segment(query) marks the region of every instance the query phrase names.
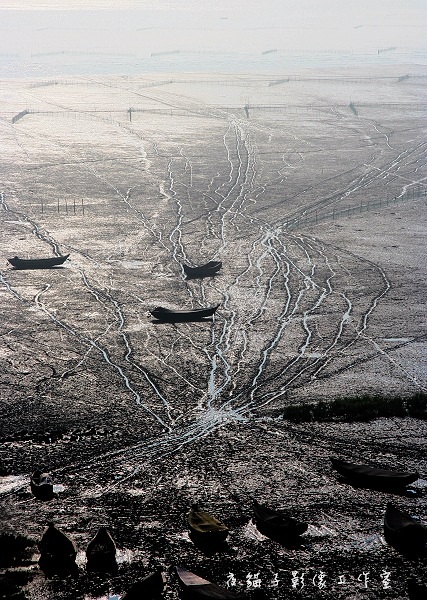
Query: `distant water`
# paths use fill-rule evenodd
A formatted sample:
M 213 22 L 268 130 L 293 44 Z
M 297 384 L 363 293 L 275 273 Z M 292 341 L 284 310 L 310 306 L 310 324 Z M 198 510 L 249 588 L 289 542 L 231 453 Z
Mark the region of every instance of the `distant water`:
M 413 63 L 427 65 L 427 4 L 421 0 L 413 0 L 409 3 L 393 0 L 362 1 L 343 5 L 342 0 L 266 0 L 262 2 L 245 2 L 241 0 L 182 0 L 122 0 L 4 0 L 0 1 L 0 77 L 44 77 L 82 75 L 136 74 L 162 72 L 284 73 L 302 67 L 332 67 Z M 68 7 L 81 8 L 85 6 L 93 10 L 48 10 Z
M 427 64 L 427 52 L 402 52 L 379 56 L 375 53 L 358 54 L 316 53 L 301 53 L 297 52 L 279 53 L 268 57 L 252 54 L 195 54 L 182 51 L 167 56 L 159 57 L 147 57 L 98 54 L 86 54 L 61 53 L 29 58 L 18 56 L 10 56 L 0 55 L 0 78 L 58 77 L 100 75 L 141 75 L 149 73 L 236 73 L 284 75 L 302 68 L 330 68 L 401 64 Z

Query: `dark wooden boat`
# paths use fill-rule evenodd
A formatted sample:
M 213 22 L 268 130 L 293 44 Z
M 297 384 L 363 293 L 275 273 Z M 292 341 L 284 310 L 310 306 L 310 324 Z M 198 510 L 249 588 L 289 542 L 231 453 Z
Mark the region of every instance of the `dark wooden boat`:
M 222 261 L 210 261 L 203 265 L 194 267 L 188 266 L 190 265 L 183 264 L 183 268 L 187 278 L 195 278 L 212 277 L 221 269 L 222 265 Z
M 191 535 L 198 541 L 204 543 L 220 543 L 226 540 L 229 531 L 225 524 L 224 524 L 209 513 L 198 509 L 197 505 L 193 505 L 188 516 L 188 522 Z
M 308 529 L 308 524 L 291 517 L 284 513 L 277 511 L 255 501 L 254 502 L 254 517 L 255 523 L 259 531 L 268 537 L 281 538 L 285 539 L 290 538 L 295 538 L 303 534 Z
M 54 497 L 53 484 L 53 480 L 51 475 L 40 470 L 36 470 L 31 476 L 30 481 L 30 485 L 31 491 L 36 498 L 40 500 L 50 500 Z
M 403 511 L 388 503 L 384 519 L 384 536 L 387 542 L 392 545 L 397 549 L 406 552 L 417 553 L 423 550 L 427 542 L 427 527 L 419 521 Z
M 65 255 L 51 258 L 31 259 L 21 259 L 16 256 L 7 260 L 15 269 L 25 270 L 23 269 L 45 269 L 50 268 L 61 265 L 66 261 L 69 256 L 69 254 Z
M 181 590 L 181 594 L 184 599 L 194 600 L 201 599 L 230 600 L 246 600 L 247 596 L 237 595 L 224 588 L 210 582 L 181 567 L 176 567 L 176 570 Z
M 114 563 L 116 558 L 116 545 L 110 533 L 105 527 L 101 527 L 93 539 L 89 543 L 86 550 L 86 554 L 88 562 L 95 563 L 100 565 L 108 563 Z
M 159 570 L 152 573 L 140 581 L 133 584 L 126 594 L 123 596 L 122 600 L 154 600 L 160 597 L 163 592 L 165 583 L 162 572 Z
M 219 306 L 219 305 L 199 309 L 179 310 L 174 310 L 161 307 L 157 307 L 151 311 L 152 316 L 161 321 L 168 322 L 175 322 L 198 321 L 214 315 Z
M 364 464 L 355 464 L 331 457 L 330 459 L 335 470 L 343 476 L 361 484 L 369 486 L 392 487 L 403 487 L 417 480 L 420 475 L 416 472 L 403 472 L 393 471 L 375 468 Z
M 47 562 L 59 564 L 65 564 L 74 562 L 77 552 L 76 546 L 71 539 L 60 530 L 56 528 L 53 523 L 49 523 L 47 530 L 44 533 L 41 540 L 38 545 L 42 559 Z

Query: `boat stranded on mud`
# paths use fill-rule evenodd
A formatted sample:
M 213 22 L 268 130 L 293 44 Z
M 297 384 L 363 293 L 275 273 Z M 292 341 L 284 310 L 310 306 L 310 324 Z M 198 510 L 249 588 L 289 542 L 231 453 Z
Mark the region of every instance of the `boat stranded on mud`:
M 175 567 L 183 598 L 194 599 L 194 600 L 201 599 L 232 600 L 246 600 L 248 596 L 237 595 L 231 592 L 227 589 L 219 586 L 181 567 Z
M 53 499 L 54 495 L 53 482 L 52 476 L 48 473 L 43 472 L 40 470 L 36 470 L 32 475 L 30 479 L 30 485 L 32 494 L 38 499 L 45 501 Z
M 330 457 L 331 463 L 336 471 L 343 476 L 361 485 L 379 487 L 404 487 L 416 481 L 419 477 L 418 472 L 402 472 L 375 468 L 364 464 L 356 464 L 344 461 L 336 458 Z
M 165 581 L 161 570 L 158 570 L 151 573 L 144 578 L 134 583 L 123 597 L 122 600 L 153 600 L 161 597 L 165 586 Z
M 104 527 L 101 527 L 93 539 L 89 543 L 86 549 L 87 565 L 87 570 L 93 572 L 100 571 L 105 572 L 117 570 L 116 553 L 116 544 L 108 530 Z
M 50 268 L 61 265 L 67 260 L 70 255 L 69 254 L 50 258 L 28 259 L 21 259 L 16 256 L 7 260 L 15 269 L 23 270 L 28 269 L 45 269 Z
M 399 551 L 406 554 L 417 554 L 422 552 L 427 542 L 427 527 L 417 519 L 396 507 L 392 504 L 388 503 L 384 519 L 384 534 L 385 540 Z
M 193 505 L 188 516 L 188 521 L 191 537 L 197 542 L 204 544 L 219 544 L 225 541 L 229 533 L 228 527 L 211 514 L 198 508 L 197 505 Z
M 296 538 L 305 533 L 308 527 L 308 523 L 299 520 L 283 512 L 274 510 L 269 507 L 254 500 L 253 506 L 255 523 L 261 534 L 274 539 L 291 540 Z
M 193 267 L 183 264 L 183 269 L 188 279 L 195 278 L 213 277 L 222 267 L 222 261 L 210 261 L 204 265 Z
M 178 322 L 199 321 L 214 315 L 219 306 L 219 305 L 199 309 L 177 310 L 169 309 L 162 307 L 157 307 L 151 311 L 152 316 L 159 321 L 170 322 Z
M 384 518 L 384 537 L 388 544 L 403 554 L 421 556 L 425 553 L 427 541 L 427 527 L 417 518 L 388 503 Z M 308 529 L 308 523 L 297 519 L 287 511 L 277 510 L 253 500 L 252 505 L 253 514 L 252 519 L 260 533 L 273 540 L 293 548 L 295 544 Z M 76 572 L 77 567 L 75 563 L 77 548 L 71 539 L 50 523 L 39 544 L 41 569 L 47 573 L 56 574 Z M 377 492 L 387 491 L 391 481 L 393 487 L 399 486 L 401 490 L 418 478 L 418 473 L 393 471 L 343 461 L 337 458 L 331 458 L 332 465 L 337 471 L 349 478 L 350 482 L 364 483 L 381 482 Z M 192 541 L 206 549 L 219 550 L 229 534 L 229 528 L 209 512 L 199 509 L 197 505 L 193 505 L 188 513 L 187 521 Z M 221 600 L 244 599 L 248 596 L 238 595 L 203 578 L 180 566 L 175 568 L 180 590 L 181 597 L 195 600 L 203 598 Z M 98 570 L 113 572 L 117 570 L 115 541 L 105 527 L 101 527 L 86 549 L 87 571 Z M 154 600 L 161 597 L 165 586 L 165 581 L 161 568 L 132 584 L 122 600 Z M 38 490 L 44 486 L 49 490 L 52 482 L 51 476 L 39 470 L 33 474 L 30 481 L 33 494 L 38 497 Z M 425 597 L 416 595 L 419 589 L 424 590 L 416 581 L 408 580 L 408 593 L 410 585 L 415 592 L 408 594 L 410 598 Z

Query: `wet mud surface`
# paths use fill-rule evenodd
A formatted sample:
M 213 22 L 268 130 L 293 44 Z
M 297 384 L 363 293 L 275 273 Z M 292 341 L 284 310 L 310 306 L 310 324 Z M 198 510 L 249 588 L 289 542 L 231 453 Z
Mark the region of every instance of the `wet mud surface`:
M 384 542 L 382 522 L 389 501 L 426 522 L 426 423 L 411 418 L 381 419 L 367 423 L 294 424 L 281 419 L 281 411 L 287 404 L 363 394 L 410 395 L 426 388 L 424 225 L 426 156 L 425 117 L 418 102 L 427 75 L 416 66 L 417 76 L 398 82 L 401 72 L 345 74 L 286 82 L 286 92 L 260 76 L 198 82 L 191 74 L 156 89 L 156 78 L 77 78 L 65 81 L 2 81 L 0 119 L 5 149 L 1 159 L 1 381 L 2 448 L 1 501 L 6 517 L 2 536 L 10 549 L 2 567 L 5 593 L 33 600 L 89 599 L 123 594 L 133 582 L 160 566 L 167 577 L 166 598 L 176 598 L 178 586 L 171 569 L 177 563 L 222 586 L 235 581 L 234 589 L 256 598 L 406 598 L 409 577 L 425 577 L 425 556 L 404 556 Z M 420 471 L 420 478 L 405 495 L 359 488 L 342 481 L 329 464 L 330 455 L 391 469 Z M 46 578 L 38 565 L 37 543 L 51 520 L 78 544 L 77 571 L 69 578 Z M 264 537 L 253 524 L 251 503 L 254 498 L 275 508 L 284 508 L 310 525 L 299 542 L 290 547 Z M 226 546 L 211 554 L 195 546 L 188 534 L 185 517 L 195 501 L 231 527 Z M 87 572 L 84 550 L 100 526 L 108 527 L 118 546 L 118 572 L 101 576 Z M 212 321 L 188 323 L 155 323 L 149 311 L 157 306 L 179 309 L 197 308 L 221 304 Z M 6 266 L 7 257 L 49 257 L 71 253 L 62 269 L 19 271 Z M 41 466 L 54 474 L 56 498 L 39 503 L 29 492 L 29 473 Z M 224 266 L 214 278 L 186 280 L 181 264 L 199 264 L 220 259 Z M 361 98 L 356 115 L 348 106 L 348 96 Z M 10 116 L 26 109 L 30 112 L 13 124 Z M 243 105 L 250 93 L 249 118 Z

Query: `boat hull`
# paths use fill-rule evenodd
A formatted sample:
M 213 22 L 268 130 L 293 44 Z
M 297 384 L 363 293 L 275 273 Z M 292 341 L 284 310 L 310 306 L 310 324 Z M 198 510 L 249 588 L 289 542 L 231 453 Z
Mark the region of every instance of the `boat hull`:
M 50 523 L 48 528 L 44 533 L 41 540 L 38 545 L 40 552 L 42 561 L 47 564 L 67 565 L 74 562 L 77 554 L 77 549 L 75 545 L 69 537 L 65 535 L 62 531 L 56 528 L 53 523 Z
M 7 261 L 17 270 L 21 270 L 44 269 L 50 268 L 62 265 L 66 261 L 69 256 L 69 254 L 57 257 L 42 259 L 21 259 L 15 256 Z
M 219 305 L 204 309 L 182 310 L 170 310 L 162 307 L 158 307 L 151 312 L 152 316 L 159 321 L 168 322 L 180 322 L 199 321 L 214 315 Z
M 122 600 L 154 600 L 160 597 L 164 589 L 165 582 L 161 571 L 155 571 L 140 581 L 136 582 L 128 591 L 124 596 Z
M 52 476 L 48 473 L 43 473 L 37 470 L 31 477 L 30 482 L 30 486 L 32 494 L 38 499 L 44 501 L 50 500 L 54 497 L 53 484 Z
M 188 523 L 190 531 L 190 534 L 194 542 L 200 544 L 213 545 L 220 544 L 227 539 L 229 532 L 228 528 L 220 521 L 205 511 L 197 510 L 193 508 L 188 517 Z
M 191 267 L 184 264 L 183 268 L 186 275 L 189 279 L 193 278 L 197 278 L 212 277 L 220 270 L 222 266 L 222 262 L 218 261 L 211 261 L 207 264 L 196 267 Z
M 279 538 L 284 540 L 297 538 L 304 533 L 308 529 L 308 525 L 306 522 L 300 521 L 294 518 L 283 515 L 279 512 L 255 502 L 254 505 L 254 517 L 255 523 L 258 529 L 262 534 L 274 539 Z
M 387 542 L 398 550 L 402 552 L 415 554 L 423 551 L 427 543 L 427 527 L 420 522 L 404 512 L 390 504 L 388 504 L 384 519 L 384 536 Z
M 335 470 L 341 475 L 358 483 L 369 486 L 382 487 L 404 487 L 417 480 L 420 475 L 416 472 L 400 472 L 374 468 L 364 464 L 358 465 L 330 457 L 330 459 Z
M 87 564 L 87 569 L 90 571 L 111 571 L 117 569 L 116 556 L 116 544 L 106 528 L 101 527 L 95 536 L 88 545 L 86 550 Z
M 210 582 L 181 567 L 176 567 L 176 571 L 181 589 L 181 597 L 191 600 L 205 599 L 226 600 L 247 600 L 247 596 L 236 595 L 228 590 Z

